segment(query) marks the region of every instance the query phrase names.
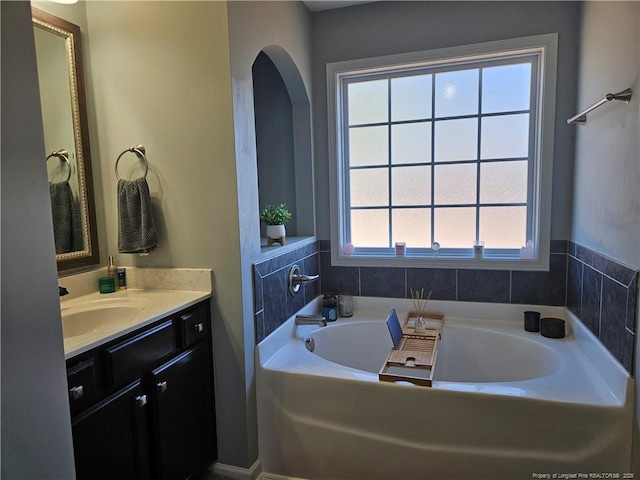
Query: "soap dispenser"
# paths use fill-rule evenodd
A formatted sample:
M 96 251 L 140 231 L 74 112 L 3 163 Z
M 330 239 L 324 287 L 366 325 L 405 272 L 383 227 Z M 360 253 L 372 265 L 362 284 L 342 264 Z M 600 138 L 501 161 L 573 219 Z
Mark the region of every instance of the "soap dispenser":
M 117 267 L 114 262 L 114 257 L 109 255 L 108 259 L 107 276 L 113 278 L 117 285 L 118 280 Z

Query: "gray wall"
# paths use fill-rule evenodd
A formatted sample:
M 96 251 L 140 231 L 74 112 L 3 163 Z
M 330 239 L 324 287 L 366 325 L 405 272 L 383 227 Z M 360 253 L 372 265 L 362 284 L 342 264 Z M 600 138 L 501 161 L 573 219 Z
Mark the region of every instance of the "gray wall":
M 45 154 L 30 6 L 29 2 L 1 2 L 2 94 L 1 196 L 2 214 L 1 370 L 2 479 L 69 479 L 75 477 L 59 304 L 56 288 L 57 280 L 51 211 L 44 158 Z
M 296 196 L 293 127 L 292 105 L 286 86 L 276 67 L 266 54 L 260 53 L 253 66 L 253 84 L 258 175 L 259 203 L 261 210 L 265 205 L 286 203 L 293 216 L 292 221 L 287 224 L 287 236 L 297 236 L 296 215 Z M 262 233 L 266 230 L 264 223 L 261 228 Z
M 257 459 L 257 431 L 254 376 L 254 334 L 251 263 L 260 254 L 254 124 L 250 67 L 259 51 L 266 48 L 275 56 L 288 54 L 284 66 L 298 81 L 290 97 L 310 99 L 311 60 L 310 13 L 299 2 L 82 2 L 73 6 L 39 2 L 39 6 L 82 27 L 101 258 L 116 252 L 116 225 L 114 161 L 122 150 L 137 143 L 145 144 L 150 167 L 148 178 L 160 239 L 159 249 L 147 257 L 116 255 L 118 265 L 149 267 L 212 267 L 216 281 L 213 314 L 215 343 L 219 462 L 248 468 Z M 41 138 L 41 119 L 33 117 L 23 129 Z M 15 26 L 22 36 L 31 35 L 30 14 L 25 12 L 25 22 Z M 62 349 L 62 336 L 49 335 L 47 349 Z M 20 269 L 3 258 L 3 269 L 16 276 Z M 294 120 L 311 112 L 308 105 L 293 110 Z M 304 225 L 305 231 L 313 231 L 313 215 L 305 215 L 312 225 Z M 46 305 L 46 294 L 37 293 L 38 304 Z M 33 55 L 27 52 L 20 60 L 30 65 Z M 66 404 L 60 421 L 69 423 Z M 59 314 L 54 313 L 53 325 L 60 327 Z M 58 313 L 57 300 L 49 308 Z M 3 316 L 10 303 L 5 306 L 3 289 Z M 233 74 L 230 52 L 234 52 Z M 302 139 L 294 138 L 295 149 Z M 44 244 L 48 237 L 37 235 Z M 300 133 L 311 137 L 309 129 Z M 63 442 L 48 442 L 60 446 Z
M 635 268 L 640 268 L 640 198 L 638 191 L 640 176 L 639 108 L 640 103 L 639 44 L 640 2 L 586 2 L 584 8 L 578 91 L 578 108 L 582 109 L 602 98 L 608 92 L 616 92 L 631 86 L 634 93 L 630 104 L 615 102 L 600 107 L 588 115 L 587 126 L 577 128 L 574 182 L 574 205 L 572 223 L 572 240 Z
M 572 240 L 636 269 L 640 268 L 640 36 L 640 2 L 585 2 L 582 20 L 578 100 L 580 109 L 589 106 L 609 92 L 615 92 L 631 86 L 635 95 L 629 105 L 619 103 L 607 104 L 589 114 L 586 127 L 574 127 L 577 131 L 574 183 L 574 209 L 572 221 Z M 636 383 L 636 416 L 634 454 L 634 471 L 640 475 L 640 383 Z M 640 372 L 640 344 L 638 330 L 639 322 L 636 318 L 635 373 Z
M 250 466 L 258 457 L 254 362 L 255 331 L 253 313 L 253 298 L 252 265 L 260 256 L 260 230 L 258 204 L 255 124 L 251 68 L 257 55 L 264 50 L 275 63 L 287 86 L 292 103 L 294 123 L 301 123 L 296 118 L 310 108 L 303 101 L 310 98 L 311 86 L 311 25 L 310 13 L 303 4 L 298 2 L 235 1 L 228 3 L 228 21 L 233 103 L 233 121 L 237 171 L 242 173 L 237 177 L 237 191 L 240 231 L 242 291 L 244 338 L 244 385 L 247 402 L 245 413 L 246 422 L 241 425 L 235 425 L 230 417 L 222 428 L 231 431 L 241 428 L 246 436 L 246 450 L 233 450 L 233 455 L 221 455 L 222 462 L 244 467 Z M 233 402 L 235 397 L 228 395 L 222 401 L 227 402 L 235 419 L 242 406 Z M 294 149 L 299 140 L 294 136 Z M 305 231 L 298 223 L 298 232 Z M 299 214 L 301 202 L 297 202 Z M 296 164 L 296 175 L 300 171 Z
M 233 126 L 227 2 L 176 1 L 158 2 L 123 1 L 119 2 L 80 2 L 73 6 L 43 2 L 38 6 L 82 26 L 91 144 L 101 257 L 104 265 L 107 255 L 115 255 L 118 265 L 146 267 L 191 267 L 212 268 L 215 276 L 215 300 L 212 311 L 215 348 L 216 387 L 219 400 L 216 411 L 219 428 L 221 461 L 245 465 L 247 453 L 247 422 L 245 378 L 245 351 L 240 260 L 239 220 Z M 117 225 L 115 159 L 125 148 L 138 143 L 145 144 L 150 167 L 148 177 L 155 217 L 159 232 L 159 248 L 147 257 L 117 254 Z M 123 157 L 118 171 L 125 178 L 134 157 Z M 249 349 L 253 352 L 253 336 Z
M 574 114 L 576 99 L 575 87 L 576 83 L 580 4 L 575 2 L 380 2 L 347 8 L 315 13 L 313 17 L 313 59 L 317 234 L 319 239 L 328 239 L 330 234 L 326 80 L 325 65 L 330 62 L 433 49 L 555 32 L 559 33 L 556 121 L 554 158 L 551 238 L 566 239 L 570 232 L 574 143 L 574 132 L 566 128 L 565 119 Z
M 246 414 L 235 407 L 246 403 L 244 389 L 244 357 L 238 213 L 233 136 L 226 3 L 222 2 L 86 2 L 91 62 L 91 78 L 96 116 L 97 142 L 92 148 L 98 158 L 98 171 L 107 241 L 100 246 L 103 255 L 116 253 L 117 225 L 115 159 L 126 147 L 140 143 L 145 145 L 150 168 L 148 176 L 155 218 L 159 231 L 159 248 L 147 257 L 116 255 L 117 264 L 145 267 L 200 267 L 213 269 L 215 281 L 215 301 L 212 308 L 216 383 L 218 434 L 227 441 L 219 443 L 219 456 L 224 461 L 247 449 L 244 428 Z M 123 156 L 120 171 L 126 179 L 126 166 L 136 163 Z M 231 421 L 237 428 L 226 428 Z

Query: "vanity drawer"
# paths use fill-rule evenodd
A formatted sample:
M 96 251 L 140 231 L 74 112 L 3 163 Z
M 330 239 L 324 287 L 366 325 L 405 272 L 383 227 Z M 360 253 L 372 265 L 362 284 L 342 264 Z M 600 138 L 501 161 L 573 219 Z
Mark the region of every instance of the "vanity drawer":
M 181 331 L 182 347 L 186 348 L 196 343 L 202 339 L 206 338 L 207 332 L 208 315 L 206 306 L 201 306 L 184 314 L 179 317 L 179 322 Z
M 95 377 L 95 368 L 93 358 L 91 358 L 67 369 L 68 388 L 71 414 L 73 416 L 91 406 L 97 398 L 97 389 Z
M 107 383 L 109 388 L 122 383 L 133 380 L 139 377 L 146 371 L 154 367 L 157 362 L 171 354 L 176 350 L 176 345 L 173 324 L 170 320 L 105 350 L 105 360 Z

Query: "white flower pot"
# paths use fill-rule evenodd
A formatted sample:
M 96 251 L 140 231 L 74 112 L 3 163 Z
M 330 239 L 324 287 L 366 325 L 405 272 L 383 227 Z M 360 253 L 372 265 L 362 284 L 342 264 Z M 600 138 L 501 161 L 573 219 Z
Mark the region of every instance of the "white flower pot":
M 282 245 L 285 243 L 286 231 L 285 225 L 267 225 L 266 230 L 266 235 L 268 239 L 268 245 L 271 246 L 274 240 Z

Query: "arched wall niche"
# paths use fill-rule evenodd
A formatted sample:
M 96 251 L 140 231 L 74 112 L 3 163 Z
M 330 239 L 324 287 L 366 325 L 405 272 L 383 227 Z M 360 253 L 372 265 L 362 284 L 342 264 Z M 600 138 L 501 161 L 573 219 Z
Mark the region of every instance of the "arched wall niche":
M 315 233 L 311 123 L 311 112 L 308 93 L 298 69 L 295 63 L 284 49 L 277 45 L 268 45 L 258 54 L 252 66 L 258 179 L 259 207 L 260 211 L 266 204 L 276 204 L 285 203 L 293 215 L 292 219 L 287 225 L 287 241 L 291 242 L 298 238 L 314 237 Z M 264 224 L 261 228 L 261 244 L 264 250 L 266 244 Z

